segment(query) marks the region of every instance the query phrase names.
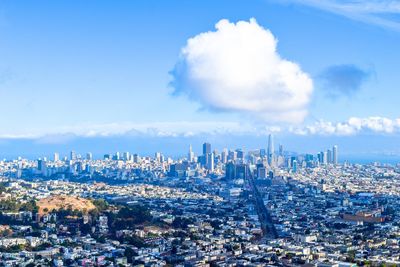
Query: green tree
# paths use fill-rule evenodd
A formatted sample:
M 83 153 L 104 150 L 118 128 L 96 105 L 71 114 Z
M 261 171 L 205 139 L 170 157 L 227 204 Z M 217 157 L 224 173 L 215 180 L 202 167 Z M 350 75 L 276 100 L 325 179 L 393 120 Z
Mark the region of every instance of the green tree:
M 99 212 L 103 212 L 109 208 L 109 204 L 103 199 L 96 199 L 92 200 L 92 202 L 93 204 Z

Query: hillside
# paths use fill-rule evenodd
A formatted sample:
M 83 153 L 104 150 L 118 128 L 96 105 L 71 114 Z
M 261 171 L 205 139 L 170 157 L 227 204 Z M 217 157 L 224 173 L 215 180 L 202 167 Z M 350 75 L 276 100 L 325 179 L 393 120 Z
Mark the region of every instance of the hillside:
M 58 195 L 56 196 L 52 196 L 42 199 L 37 202 L 37 206 L 38 206 L 40 214 L 44 214 L 53 211 L 51 210 L 69 209 L 83 211 L 89 211 L 95 209 L 94 204 L 90 200 L 74 196 Z

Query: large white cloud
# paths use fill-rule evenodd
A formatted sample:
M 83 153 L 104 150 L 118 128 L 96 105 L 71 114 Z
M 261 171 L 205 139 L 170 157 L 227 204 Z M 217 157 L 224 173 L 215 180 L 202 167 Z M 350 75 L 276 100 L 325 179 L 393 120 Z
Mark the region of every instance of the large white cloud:
M 186 46 L 182 48 L 179 61 L 172 73 L 174 79 L 172 83 L 176 94 L 185 94 L 191 99 L 198 102 L 206 109 L 218 111 L 232 111 L 254 115 L 268 121 L 297 123 L 302 121 L 307 114 L 307 108 L 313 89 L 313 83 L 309 76 L 295 63 L 281 58 L 277 51 L 277 40 L 270 31 L 258 25 L 254 18 L 249 21 L 240 21 L 236 23 L 232 23 L 227 20 L 221 20 L 215 26 L 217 31 L 211 31 L 199 34 L 188 40 Z

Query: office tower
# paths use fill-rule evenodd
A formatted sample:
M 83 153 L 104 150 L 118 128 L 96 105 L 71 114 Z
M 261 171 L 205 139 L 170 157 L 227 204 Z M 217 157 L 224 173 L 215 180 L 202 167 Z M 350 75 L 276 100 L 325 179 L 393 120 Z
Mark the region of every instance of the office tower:
M 77 156 L 76 157 L 76 152 L 75 151 L 71 151 L 70 154 L 70 160 L 76 160 Z
M 327 162 L 328 164 L 332 164 L 333 163 L 332 152 L 329 148 L 327 151 Z
M 207 159 L 206 168 L 212 172 L 214 171 L 214 153 L 208 153 L 206 156 Z
M 204 155 L 199 155 L 197 158 L 197 162 L 201 164 L 200 165 L 204 167 L 205 166 L 207 161 L 207 157 Z
M 44 161 L 42 159 L 38 159 L 37 162 L 37 170 L 40 171 L 42 170 L 43 164 Z
M 297 161 L 297 160 L 296 156 L 291 156 L 290 159 L 290 166 L 293 166 L 293 162 L 296 161 Z
M 37 161 L 37 169 L 42 175 L 46 176 L 47 172 L 47 164 L 45 160 L 39 159 Z
M 128 161 L 130 160 L 130 153 L 128 152 L 124 152 L 122 156 L 123 158 L 123 160 Z
M 257 177 L 260 179 L 265 179 L 266 177 L 267 170 L 266 169 L 264 166 L 265 165 L 261 163 L 256 165 L 257 171 Z
M 319 154 L 319 162 L 322 166 L 323 164 L 325 159 L 324 158 L 324 153 L 322 150 Z
M 321 151 L 318 155 L 318 160 L 321 165 L 325 164 L 326 160 L 326 152 Z
M 169 175 L 175 177 L 184 177 L 185 173 L 187 169 L 187 166 L 185 164 L 179 163 L 174 163 L 176 164 L 171 164 L 169 167 Z
M 311 167 L 313 166 L 314 156 L 311 154 L 306 154 L 305 157 L 306 167 Z
M 211 144 L 206 142 L 206 143 L 203 144 L 203 155 L 206 155 L 211 153 Z
M 292 170 L 293 172 L 297 172 L 297 160 L 294 160 L 292 166 Z
M 284 150 L 283 151 L 283 146 L 281 143 L 279 146 L 279 156 L 283 156 Z
M 247 179 L 248 171 L 248 165 L 244 164 L 238 164 L 240 165 L 236 165 L 236 178 Z
M 336 164 L 334 165 L 338 164 L 338 149 L 337 145 L 334 145 L 333 148 L 333 157 L 332 155 L 333 159 L 333 164 Z
M 221 154 L 221 161 L 222 163 L 226 163 L 228 160 L 228 152 L 226 148 L 224 148 Z
M 115 152 L 117 153 L 115 154 L 113 159 L 116 160 L 120 160 L 120 153 L 119 152 Z
M 306 154 L 305 157 L 305 161 L 308 162 L 312 162 L 314 160 L 314 156 L 311 154 Z
M 226 179 L 230 180 L 235 179 L 236 175 L 236 167 L 234 163 L 232 162 L 230 162 L 226 164 L 225 169 L 225 175 Z
M 91 151 L 90 153 L 89 151 L 86 155 L 86 159 L 88 160 L 92 160 L 93 158 Z
M 326 152 L 321 152 L 323 155 L 322 159 L 323 157 L 323 164 L 326 165 L 327 163 L 327 152 L 325 151 Z
M 55 162 L 59 161 L 60 157 L 59 158 L 59 153 L 54 153 L 53 158 L 54 162 Z
M 244 158 L 244 152 L 240 149 L 236 149 L 237 157 L 239 160 L 243 160 Z
M 268 145 L 267 152 L 268 162 L 269 166 L 273 166 L 274 162 L 274 147 L 273 136 L 274 135 L 270 134 L 268 140 Z
M 67 162 L 69 173 L 74 174 L 75 174 L 75 163 L 71 160 L 67 161 Z
M 230 150 L 228 154 L 228 160 L 235 161 L 237 160 L 237 152 L 235 151 Z
M 140 159 L 140 156 L 138 154 L 134 154 L 133 157 L 133 162 L 135 163 L 139 163 Z
M 192 150 L 192 145 L 190 145 L 189 148 L 188 156 L 188 160 L 189 162 L 193 162 L 194 160 L 194 152 Z
M 155 159 L 157 162 L 161 162 L 161 153 L 160 152 L 156 152 L 155 155 Z

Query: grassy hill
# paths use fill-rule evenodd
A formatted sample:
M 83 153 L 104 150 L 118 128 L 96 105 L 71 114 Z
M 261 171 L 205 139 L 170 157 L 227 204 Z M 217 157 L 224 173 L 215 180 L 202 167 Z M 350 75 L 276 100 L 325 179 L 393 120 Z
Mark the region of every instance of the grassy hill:
M 36 203 L 39 209 L 39 214 L 45 214 L 53 210 L 68 209 L 74 210 L 78 210 L 83 212 L 93 210 L 96 208 L 91 200 L 74 196 L 58 195 L 56 196 L 52 196 L 40 200 Z

